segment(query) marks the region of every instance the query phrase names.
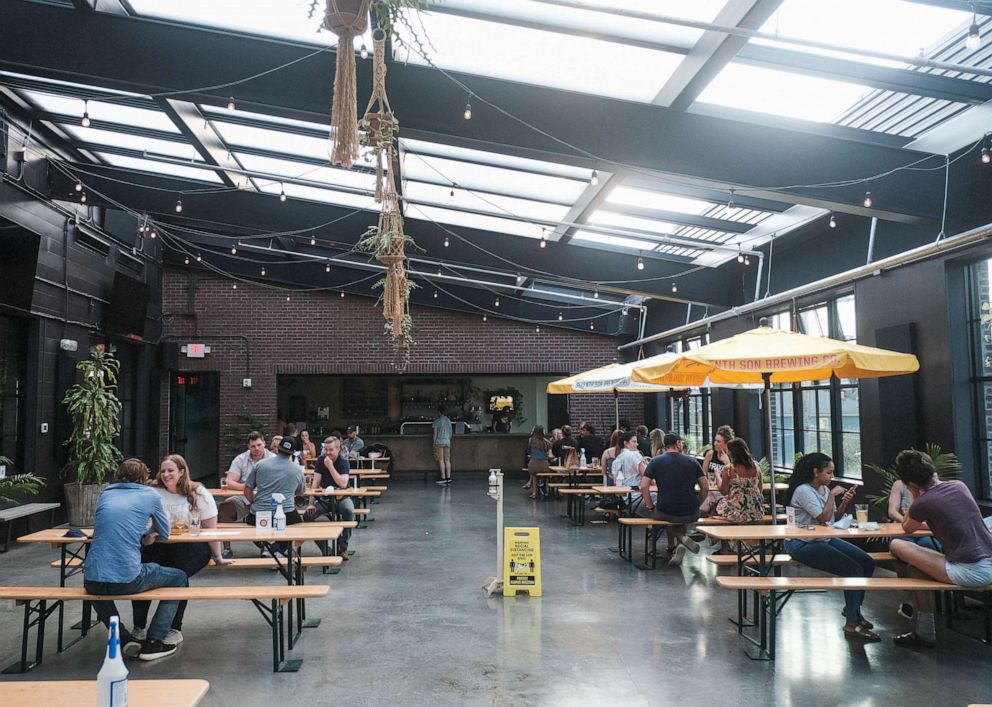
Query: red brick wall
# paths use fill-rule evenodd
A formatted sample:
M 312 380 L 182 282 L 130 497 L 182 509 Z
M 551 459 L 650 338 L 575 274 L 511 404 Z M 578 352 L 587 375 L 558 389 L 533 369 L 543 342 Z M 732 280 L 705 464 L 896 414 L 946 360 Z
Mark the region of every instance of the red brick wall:
M 205 342 L 212 349 L 205 359 L 180 359 L 183 370 L 220 371 L 220 412 L 222 425 L 240 411 L 249 411 L 273 428 L 277 415 L 277 374 L 395 374 L 398 358 L 383 332 L 383 318 L 372 297 L 339 296 L 336 292 L 292 292 L 288 303 L 285 292 L 238 282 L 236 291 L 229 279 L 169 268 L 163 276 L 164 336 L 172 340 Z M 426 307 L 413 307 L 414 343 L 406 373 L 495 374 L 570 374 L 606 364 L 617 357 L 616 338 L 543 326 L 539 334 L 532 325 L 458 313 Z M 614 419 L 612 395 L 570 395 L 571 420 L 587 420 L 605 431 Z M 643 395 L 621 395 L 621 415 L 635 424 L 644 419 Z M 162 379 L 160 446 L 164 454 L 168 444 L 168 371 Z M 225 442 L 220 445 L 221 465 L 229 463 Z M 242 388 L 242 378 L 251 377 L 252 388 Z

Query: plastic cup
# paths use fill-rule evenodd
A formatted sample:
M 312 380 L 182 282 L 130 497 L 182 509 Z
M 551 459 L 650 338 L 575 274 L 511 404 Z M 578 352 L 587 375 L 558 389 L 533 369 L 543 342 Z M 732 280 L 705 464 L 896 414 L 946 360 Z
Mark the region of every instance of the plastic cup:
M 856 520 L 859 527 L 862 527 L 868 523 L 868 504 L 856 504 Z
M 226 474 L 221 475 L 220 483 L 220 487 L 223 489 L 227 489 L 228 485 L 228 479 Z
M 795 507 L 787 506 L 785 510 L 786 510 L 786 519 L 787 525 L 792 526 L 796 526 L 796 511 Z
M 190 536 L 198 536 L 200 533 L 201 524 L 201 520 L 199 514 L 193 514 L 190 519 L 189 524 L 189 532 Z

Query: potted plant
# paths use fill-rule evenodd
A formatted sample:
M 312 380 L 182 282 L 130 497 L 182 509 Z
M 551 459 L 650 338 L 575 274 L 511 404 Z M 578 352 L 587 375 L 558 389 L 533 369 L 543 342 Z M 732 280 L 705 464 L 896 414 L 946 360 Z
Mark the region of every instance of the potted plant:
M 35 495 L 44 484 L 44 480 L 30 473 L 24 473 L 0 478 L 0 506 L 11 504 L 16 504 L 18 500 L 17 496 L 21 494 Z M 0 455 L 0 465 L 10 465 L 13 461 Z
M 69 525 L 76 527 L 92 525 L 98 498 L 105 485 L 105 479 L 112 476 L 122 456 L 114 442 L 120 433 L 121 404 L 116 394 L 116 388 L 119 363 L 112 354 L 94 346 L 88 358 L 79 362 L 76 367 L 82 374 L 82 381 L 70 388 L 63 400 L 73 423 L 71 435 L 65 444 L 69 449 L 69 460 L 64 472 L 73 481 L 64 485 Z
M 954 452 L 944 452 L 939 444 L 927 443 L 925 447 L 926 454 L 930 455 L 940 479 L 945 480 L 960 478 L 962 467 Z M 882 481 L 880 493 L 867 495 L 868 502 L 880 510 L 883 514 L 887 514 L 889 497 L 893 484 L 899 479 L 893 467 L 885 468 L 876 465 L 866 464 L 865 469 L 877 475 Z

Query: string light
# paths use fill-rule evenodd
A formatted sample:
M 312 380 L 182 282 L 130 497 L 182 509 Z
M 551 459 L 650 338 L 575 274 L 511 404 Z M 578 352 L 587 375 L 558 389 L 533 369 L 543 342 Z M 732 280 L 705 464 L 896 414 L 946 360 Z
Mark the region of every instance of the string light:
M 360 56 L 363 60 L 367 59 L 369 54 L 368 51 L 367 47 L 364 43 L 361 45 L 360 52 Z
M 178 197 L 175 206 L 175 212 L 180 214 L 183 210 L 183 206 L 182 202 L 181 197 Z
M 599 299 L 599 294 L 598 287 L 596 287 L 593 295 L 594 299 Z
M 197 262 L 201 262 L 202 260 L 201 254 L 199 252 L 196 256 L 196 260 Z
M 991 145 L 992 144 L 992 140 L 990 140 L 990 136 L 992 133 L 988 133 L 983 137 L 981 155 L 981 162 L 984 164 L 989 164 L 992 160 L 992 154 L 989 147 L 986 143 L 987 139 Z
M 873 204 L 873 200 L 870 191 L 866 191 L 865 196 L 863 201 L 863 205 L 867 208 L 871 208 Z
M 261 269 L 261 276 L 265 276 L 266 275 L 266 271 L 264 265 Z
M 744 264 L 745 266 L 749 266 L 750 264 L 750 260 L 749 255 L 745 254 L 744 259 Z
M 540 325 L 537 325 L 535 328 L 536 333 L 541 333 L 541 330 Z
M 433 298 L 436 299 L 438 298 L 438 291 L 435 289 L 433 293 Z
M 90 127 L 91 123 L 90 117 L 88 111 L 88 99 L 84 99 L 84 111 L 81 120 L 81 126 L 86 128 Z
M 978 49 L 981 45 L 981 39 L 980 30 L 977 21 L 977 16 L 974 10 L 974 3 L 971 3 L 971 8 L 973 12 L 973 21 L 969 27 L 968 34 L 965 41 L 966 48 L 973 50 Z
M 343 291 L 340 292 L 340 297 L 343 298 L 345 297 L 345 292 Z
M 470 94 L 465 106 L 463 114 L 464 119 L 467 121 L 472 119 L 472 109 L 470 101 L 471 96 Z
M 443 246 L 446 248 L 450 246 L 449 240 L 447 236 L 446 235 L 443 242 Z
M 598 171 L 594 169 L 591 174 L 590 179 L 590 185 L 595 186 L 599 184 L 599 178 Z
M 731 188 L 729 191 L 729 198 L 727 206 L 728 209 L 735 209 L 736 207 L 734 197 L 735 193 L 735 189 Z
M 310 240 L 310 244 L 311 246 L 315 246 L 316 244 L 316 238 L 312 236 Z
M 482 318 L 484 322 L 488 321 L 487 317 L 488 316 L 484 314 Z
M 84 190 L 81 194 L 80 199 L 80 203 L 86 203 L 87 201 L 87 195 L 85 191 Z
M 227 104 L 227 109 L 232 111 L 236 110 L 236 104 L 234 99 L 233 96 L 228 98 L 230 99 L 229 100 Z
M 232 246 L 231 249 L 231 253 L 232 255 L 236 255 L 237 254 L 237 250 L 236 246 Z
M 836 228 L 837 224 L 834 213 L 831 213 L 828 225 L 832 229 Z
M 500 302 L 499 297 L 497 297 L 494 304 L 497 309 L 500 305 Z
M 286 202 L 287 198 L 287 196 L 285 192 L 284 185 L 283 183 L 280 183 L 280 193 L 279 198 L 280 202 Z
M 738 244 L 738 250 L 737 261 L 740 265 L 744 263 L 744 256 L 742 250 L 742 248 L 740 244 Z
M 82 181 L 77 181 L 75 185 L 75 190 L 76 192 L 80 192 L 83 190 L 83 186 L 81 182 Z
M 589 330 L 594 330 L 595 328 L 594 323 L 590 322 L 589 328 L 591 329 Z
M 560 312 L 559 311 L 558 317 L 558 321 L 563 321 L 563 314 Z
M 189 265 L 190 264 L 190 260 L 188 254 L 184 259 L 184 263 L 185 265 Z
M 642 257 L 638 257 L 636 266 L 638 270 L 644 270 L 645 266 L 644 262 Z
M 232 289 L 236 290 L 237 289 L 237 285 L 235 282 L 232 286 Z
M 539 243 L 540 248 L 545 249 L 547 244 L 546 237 L 546 229 L 542 227 L 541 231 L 541 235 Z
M 291 299 L 289 295 L 286 296 L 286 300 L 288 303 Z
M 325 273 L 330 273 L 331 271 L 331 266 L 330 261 L 328 261 L 325 266 Z
M 157 237 L 157 233 L 154 228 L 150 228 L 149 231 L 149 236 L 151 239 L 155 239 Z
M 678 291 L 678 287 L 676 282 L 673 282 L 672 284 L 672 288 L 671 288 L 673 293 L 677 293 Z

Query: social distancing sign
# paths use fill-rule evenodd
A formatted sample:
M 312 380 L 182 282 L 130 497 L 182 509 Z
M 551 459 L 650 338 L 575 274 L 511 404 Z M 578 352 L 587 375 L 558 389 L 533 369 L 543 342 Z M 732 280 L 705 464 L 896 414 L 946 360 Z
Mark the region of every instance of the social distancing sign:
M 542 596 L 539 528 L 518 528 L 506 527 L 504 531 L 504 571 L 503 596 L 512 596 L 525 591 L 531 596 Z

